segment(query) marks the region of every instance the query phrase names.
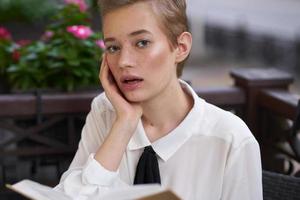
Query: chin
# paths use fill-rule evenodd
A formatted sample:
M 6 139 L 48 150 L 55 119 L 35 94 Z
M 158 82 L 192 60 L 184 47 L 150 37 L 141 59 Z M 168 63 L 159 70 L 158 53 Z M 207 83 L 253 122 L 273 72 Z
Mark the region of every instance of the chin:
M 133 93 L 126 93 L 128 94 L 124 94 L 124 95 L 127 100 L 128 101 L 133 103 L 137 103 L 142 102 L 146 100 L 145 95 Z
M 134 103 L 138 103 L 143 101 L 145 99 L 142 98 L 130 96 L 128 96 L 130 95 L 126 96 L 127 101 Z

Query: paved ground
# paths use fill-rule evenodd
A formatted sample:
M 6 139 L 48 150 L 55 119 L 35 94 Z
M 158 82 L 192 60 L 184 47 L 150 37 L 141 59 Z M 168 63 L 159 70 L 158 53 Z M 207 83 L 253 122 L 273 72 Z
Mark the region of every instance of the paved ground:
M 235 27 L 242 26 L 251 33 L 259 34 L 267 34 L 283 40 L 293 40 L 300 37 L 300 0 L 250 0 L 252 1 L 244 0 L 188 0 L 188 11 L 190 19 L 192 23 L 192 30 L 194 37 L 194 44 L 195 52 L 192 52 L 191 58 L 195 60 L 199 57 L 204 47 L 202 39 L 203 35 L 201 29 L 203 23 L 213 23 L 220 24 L 227 27 Z M 232 67 L 239 67 L 262 66 L 261 64 L 245 63 L 241 62 L 210 59 L 210 60 L 198 63 L 188 64 L 184 72 L 183 77 L 185 79 L 191 80 L 195 87 L 209 86 L 230 85 L 232 81 L 228 73 Z M 295 92 L 299 94 L 300 92 L 300 73 L 297 74 L 291 70 L 287 70 L 296 78 L 295 84 L 290 88 Z
M 248 63 L 224 60 L 220 60 L 216 61 L 206 61 L 202 63 L 196 64 L 191 64 L 187 63 L 183 73 L 182 79 L 191 81 L 194 87 L 215 87 L 227 85 L 232 85 L 233 81 L 229 74 L 230 70 L 239 67 L 246 67 L 261 66 L 258 64 Z M 299 95 L 300 95 L 300 75 L 289 71 L 295 78 L 295 82 L 290 88 L 291 91 Z

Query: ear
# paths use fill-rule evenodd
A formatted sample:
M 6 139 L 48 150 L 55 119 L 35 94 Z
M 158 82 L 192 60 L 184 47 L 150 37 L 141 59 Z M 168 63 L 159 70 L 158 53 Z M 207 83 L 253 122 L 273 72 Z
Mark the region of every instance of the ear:
M 192 37 L 191 33 L 187 32 L 182 32 L 180 36 L 179 35 L 177 39 L 176 58 L 176 62 L 179 63 L 186 59 L 188 56 L 191 50 L 192 44 Z

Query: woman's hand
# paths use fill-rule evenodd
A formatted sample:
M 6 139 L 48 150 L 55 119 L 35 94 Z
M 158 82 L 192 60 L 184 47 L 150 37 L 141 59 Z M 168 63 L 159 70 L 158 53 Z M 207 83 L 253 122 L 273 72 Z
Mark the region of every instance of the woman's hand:
M 140 105 L 136 103 L 132 103 L 128 102 L 122 94 L 117 85 L 109 68 L 105 54 L 104 53 L 99 76 L 99 77 L 104 90 L 107 97 L 115 108 L 117 116 L 116 120 L 113 124 L 109 133 L 105 140 L 99 148 L 96 153 L 94 158 L 105 168 L 111 171 L 116 171 L 119 166 L 124 153 L 129 142 L 136 129 L 139 120 L 142 115 L 142 109 Z
M 99 77 L 104 90 L 107 97 L 110 101 L 115 109 L 117 114 L 117 121 L 123 121 L 127 124 L 128 128 L 134 129 L 134 130 L 131 131 L 134 131 L 137 125 L 138 122 L 142 115 L 142 108 L 139 103 L 134 103 L 128 102 L 118 87 L 118 86 L 107 63 L 107 58 L 105 54 L 103 54 L 103 56 Z

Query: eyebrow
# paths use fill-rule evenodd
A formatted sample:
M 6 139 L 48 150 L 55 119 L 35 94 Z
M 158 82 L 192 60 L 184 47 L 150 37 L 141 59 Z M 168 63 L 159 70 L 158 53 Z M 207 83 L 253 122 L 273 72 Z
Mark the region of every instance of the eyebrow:
M 151 34 L 151 32 L 144 29 L 140 29 L 142 30 L 138 30 L 133 32 L 127 35 L 131 36 L 134 36 L 142 34 Z M 116 40 L 115 38 L 111 37 L 110 38 L 106 38 L 105 37 L 104 42 L 112 42 Z
M 140 29 L 142 30 L 138 30 L 133 32 L 128 35 L 132 36 L 135 36 L 141 34 L 151 34 L 151 32 L 144 29 Z

